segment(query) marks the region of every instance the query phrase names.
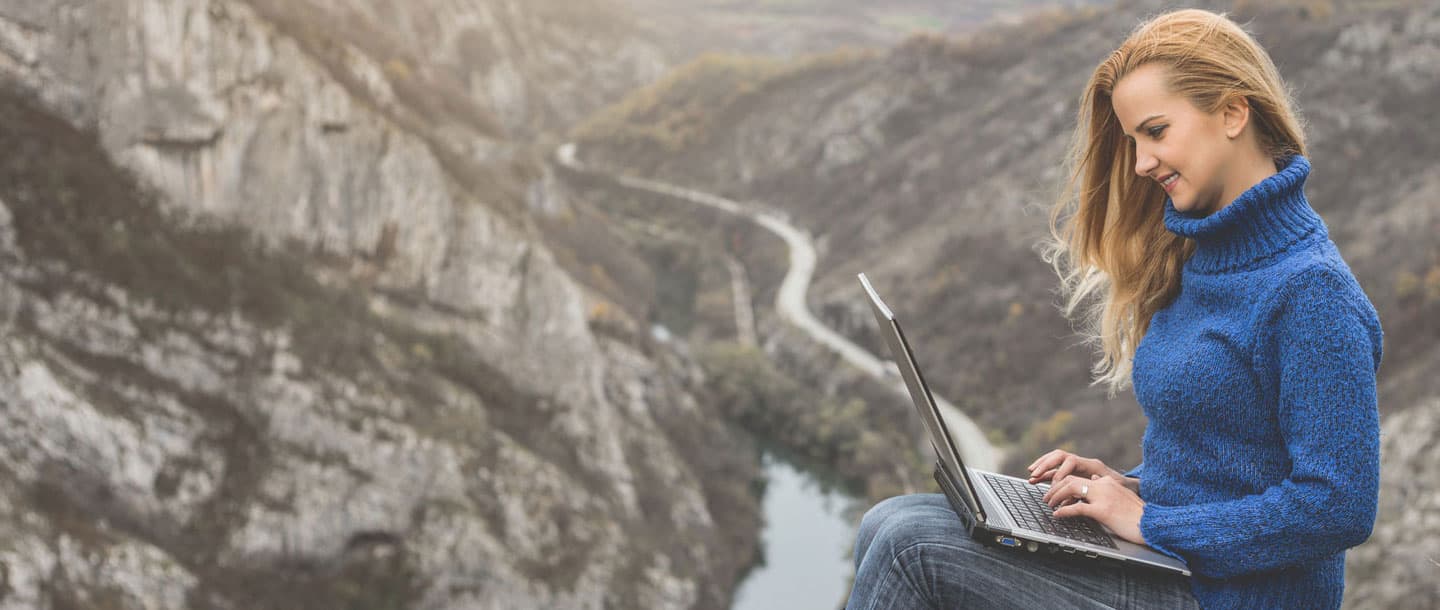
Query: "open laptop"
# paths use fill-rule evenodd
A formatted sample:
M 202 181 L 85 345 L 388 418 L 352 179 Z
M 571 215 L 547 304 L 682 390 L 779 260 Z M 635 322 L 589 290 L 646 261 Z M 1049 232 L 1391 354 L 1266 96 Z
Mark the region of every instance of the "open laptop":
M 1047 484 L 1034 485 L 1023 479 L 966 467 L 942 414 L 923 378 L 898 321 L 873 288 L 865 274 L 857 276 L 869 297 L 874 314 L 915 406 L 927 430 L 938 458 L 934 477 L 973 538 L 987 544 L 1031 552 L 1064 553 L 1097 559 L 1106 558 L 1190 576 L 1185 563 L 1150 548 L 1121 539 L 1090 518 L 1056 518 L 1042 497 L 1048 488 Z

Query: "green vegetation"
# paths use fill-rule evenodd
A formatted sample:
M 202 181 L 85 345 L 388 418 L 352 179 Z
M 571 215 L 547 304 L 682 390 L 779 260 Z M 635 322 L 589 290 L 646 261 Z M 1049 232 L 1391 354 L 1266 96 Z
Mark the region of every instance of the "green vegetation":
M 902 426 L 910 421 L 885 417 L 881 410 L 867 408 L 867 402 L 858 396 L 843 400 L 809 390 L 790 377 L 778 371 L 760 350 L 735 344 L 713 343 L 702 348 L 697 356 L 707 376 L 704 388 L 709 400 L 721 413 L 758 437 L 783 448 L 794 460 L 843 476 L 842 483 L 852 492 L 875 500 L 899 493 L 914 481 L 929 481 L 931 466 L 917 450 L 905 451 L 905 447 L 917 447 L 911 430 Z
M 743 262 L 751 281 L 752 303 L 770 303 L 786 268 L 784 243 L 746 220 L 712 210 L 675 203 L 667 197 L 635 191 L 589 175 L 567 176 L 578 191 L 575 200 L 604 200 L 607 223 L 644 259 L 655 277 L 651 321 L 659 322 L 694 344 L 697 362 L 707 376 L 700 393 L 704 403 L 753 434 L 767 449 L 848 490 L 876 500 L 930 483 L 930 467 L 917 451 L 904 451 L 915 444 L 915 431 L 903 427 L 912 419 L 891 417 L 886 409 L 871 408 L 875 393 L 891 398 L 889 390 L 870 388 L 864 382 L 835 390 L 835 394 L 851 397 L 846 401 L 803 390 L 800 382 L 782 372 L 761 350 L 735 344 L 729 273 L 720 261 L 726 252 Z M 713 494 L 741 503 L 732 489 Z
M 644 320 L 648 317 L 654 293 L 663 287 L 641 257 L 636 254 L 626 235 L 599 211 L 585 202 L 579 202 L 557 214 L 536 216 L 536 224 L 559 265 L 572 277 L 615 305 L 633 320 Z M 590 319 L 604 324 L 620 313 L 605 310 L 591 310 Z
M 622 313 L 638 324 L 660 323 L 679 336 L 700 339 L 735 336 L 729 272 L 722 264 L 722 252 L 736 252 L 737 235 L 752 229 L 748 222 L 723 213 L 681 205 L 662 196 L 621 187 L 600 177 L 567 172 L 568 182 L 575 190 L 571 199 L 573 209 L 539 221 L 548 245 L 570 274 L 622 309 L 620 313 L 604 305 L 591 308 L 590 318 L 603 333 L 618 325 L 609 322 Z M 590 205 L 590 201 L 604 201 L 604 207 Z
M 329 12 L 309 2 L 288 2 L 276 0 L 246 0 L 249 5 L 318 60 L 359 99 L 370 100 L 377 110 L 382 110 L 362 83 L 357 82 L 348 64 L 348 54 L 357 51 L 383 66 L 383 72 L 400 101 L 416 110 L 418 115 L 462 124 L 480 134 L 497 137 L 503 135 L 503 127 L 491 113 L 477 104 L 460 83 L 442 71 L 418 70 L 414 68 L 423 64 L 422 58 L 414 57 L 384 29 L 357 12 L 340 10 Z
M 909 33 L 918 31 L 929 32 L 941 32 L 945 26 L 944 21 L 932 15 L 913 13 L 895 12 L 883 14 L 877 18 L 877 22 L 881 25 L 897 31 Z
M 235 607 L 288 609 L 331 608 L 339 610 L 391 610 L 410 607 L 419 600 L 429 583 L 420 573 L 415 556 L 401 545 L 386 544 L 368 548 L 356 547 L 348 551 L 338 566 L 333 561 L 298 558 L 283 558 L 263 568 L 239 568 L 231 570 L 231 581 L 223 589 L 214 587 L 203 581 L 192 597 L 214 604 L 216 595 L 220 594 Z
M 1433 303 L 1440 303 L 1440 264 L 1436 264 L 1423 271 L 1423 275 L 1409 270 L 1403 270 L 1396 273 L 1394 293 L 1397 299 L 1403 301 L 1415 299 L 1426 305 Z
M 1045 419 L 1033 423 L 1014 448 L 1012 463 L 1027 462 L 1054 449 L 1076 450 L 1076 445 L 1072 437 L 1073 431 L 1074 413 L 1068 410 L 1061 409 Z
M 631 147 L 653 147 L 660 151 L 673 152 L 708 141 L 725 125 L 724 116 L 755 96 L 798 78 L 852 67 L 873 56 L 868 51 L 842 50 L 786 62 L 768 58 L 714 54 L 707 54 L 671 72 L 657 82 L 633 93 L 625 99 L 593 116 L 574 131 L 576 140 L 587 142 L 599 141 L 622 150 Z
M 1231 11 L 1239 15 L 1252 15 L 1262 10 L 1293 9 L 1301 11 L 1301 15 L 1307 18 L 1326 19 L 1333 15 L 1335 11 L 1335 4 L 1330 0 L 1265 0 L 1261 2 L 1254 0 L 1234 0 Z
M 1064 8 L 1059 7 L 1028 12 L 1020 24 L 987 28 L 964 36 L 954 37 L 937 32 L 921 31 L 911 35 L 899 47 L 895 54 L 903 56 L 920 56 L 990 68 L 1002 68 L 1018 62 L 1030 56 L 1036 48 L 1043 48 L 1046 41 L 1072 28 L 1083 27 L 1104 13 L 1096 7 Z

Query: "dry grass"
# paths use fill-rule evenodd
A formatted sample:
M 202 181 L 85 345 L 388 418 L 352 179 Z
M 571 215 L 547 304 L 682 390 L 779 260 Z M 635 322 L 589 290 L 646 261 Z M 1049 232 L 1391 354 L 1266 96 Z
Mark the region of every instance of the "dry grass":
M 622 149 L 634 147 L 651 148 L 665 152 L 674 152 L 706 142 L 723 126 L 718 121 L 727 111 L 764 92 L 774 90 L 800 78 L 825 72 L 848 69 L 875 56 L 870 51 L 842 50 L 789 61 L 760 57 L 713 54 L 706 54 L 672 71 L 655 83 L 636 91 L 620 102 L 597 113 L 574 130 L 573 137 L 582 142 L 599 142 Z

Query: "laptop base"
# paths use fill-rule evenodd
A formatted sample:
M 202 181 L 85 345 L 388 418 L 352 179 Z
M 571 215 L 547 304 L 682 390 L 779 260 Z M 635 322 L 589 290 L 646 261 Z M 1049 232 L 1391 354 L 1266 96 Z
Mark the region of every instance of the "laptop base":
M 1017 535 L 992 529 L 976 522 L 962 502 L 953 482 L 949 478 L 943 464 L 937 461 L 933 476 L 943 491 L 953 510 L 965 526 L 968 534 L 977 541 L 992 547 L 1050 555 L 1073 555 L 1078 559 L 1083 557 L 1086 562 L 1101 561 L 1111 562 L 1121 566 L 1124 562 L 1062 545 L 1044 541 L 1028 540 Z

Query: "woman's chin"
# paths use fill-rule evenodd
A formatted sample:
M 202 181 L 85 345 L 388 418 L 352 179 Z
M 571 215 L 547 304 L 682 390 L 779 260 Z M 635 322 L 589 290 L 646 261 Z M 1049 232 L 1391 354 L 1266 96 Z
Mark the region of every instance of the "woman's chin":
M 1189 216 L 1201 216 L 1208 215 L 1207 211 L 1196 205 L 1195 201 L 1183 196 L 1179 197 L 1171 196 L 1172 204 L 1176 211 Z

